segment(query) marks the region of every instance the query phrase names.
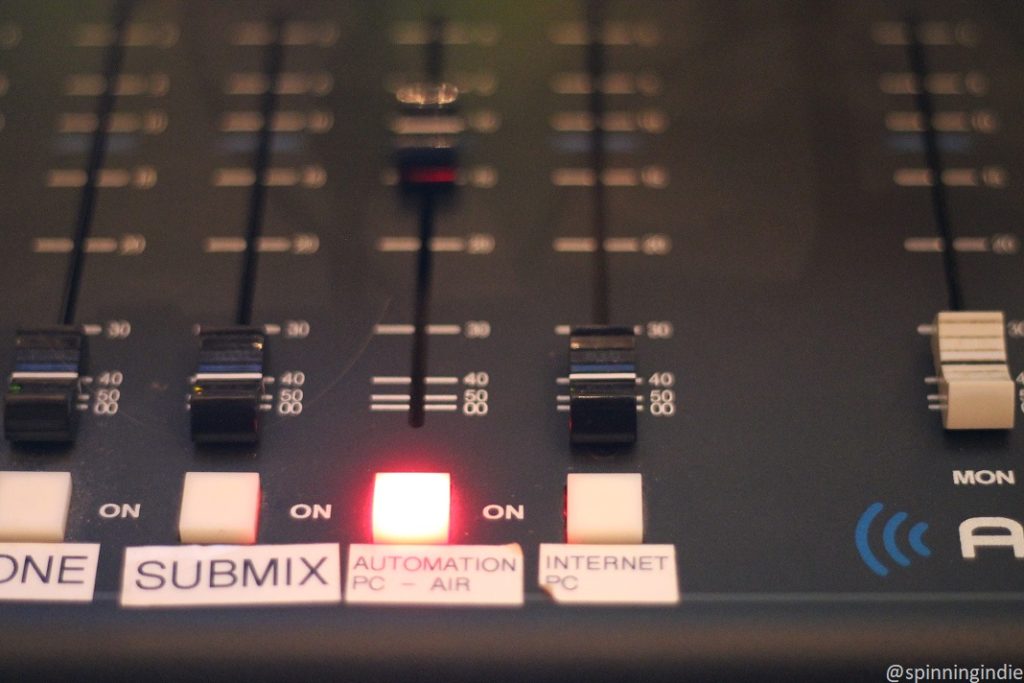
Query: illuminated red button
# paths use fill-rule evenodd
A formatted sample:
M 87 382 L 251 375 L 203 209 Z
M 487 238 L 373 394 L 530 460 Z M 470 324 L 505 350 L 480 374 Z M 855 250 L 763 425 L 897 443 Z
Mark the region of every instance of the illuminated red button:
M 451 490 L 450 475 L 446 473 L 377 473 L 375 478 L 372 515 L 373 525 L 373 539 L 375 543 L 412 544 L 443 544 L 449 541 L 449 532 Z

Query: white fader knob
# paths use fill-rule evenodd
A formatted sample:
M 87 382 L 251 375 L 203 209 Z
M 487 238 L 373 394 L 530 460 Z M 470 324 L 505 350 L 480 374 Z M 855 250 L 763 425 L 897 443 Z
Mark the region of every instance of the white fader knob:
M 940 406 L 944 427 L 951 430 L 972 429 L 1009 429 L 1013 428 L 1016 409 L 1015 387 L 1007 362 L 1006 339 L 1004 315 L 1002 311 L 942 311 L 935 318 L 935 332 L 932 344 L 938 382 Z

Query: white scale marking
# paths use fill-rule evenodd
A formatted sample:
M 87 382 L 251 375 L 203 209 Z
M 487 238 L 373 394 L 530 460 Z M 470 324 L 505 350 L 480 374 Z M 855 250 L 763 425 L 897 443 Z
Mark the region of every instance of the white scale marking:
M 461 252 L 466 250 L 467 244 L 465 238 L 455 237 L 432 237 L 430 243 L 430 251 L 435 252 Z M 419 241 L 417 237 L 417 251 L 419 247 Z
M 374 334 L 379 335 L 411 335 L 415 330 L 415 326 L 406 324 L 379 324 L 374 326 Z
M 273 167 L 266 169 L 264 182 L 266 187 L 286 187 L 301 186 L 314 189 L 322 187 L 326 182 L 326 172 L 323 167 L 316 165 L 310 165 L 301 167 Z M 249 168 L 239 167 L 215 169 L 211 183 L 216 187 L 249 187 L 256 182 L 255 172 Z
M 663 110 L 653 110 L 633 112 L 627 111 L 616 111 L 606 112 L 602 119 L 602 128 L 607 132 L 619 133 L 640 131 L 648 133 L 662 133 L 667 129 L 668 118 Z M 557 132 L 591 132 L 594 128 L 594 117 L 591 113 L 582 111 L 567 111 L 554 114 L 549 121 L 551 127 Z
M 581 253 L 588 253 L 596 251 L 596 239 L 587 237 L 581 238 L 574 238 L 569 237 L 565 238 L 556 238 L 553 244 L 554 250 L 558 252 Z
M 407 376 L 373 376 L 371 380 L 372 384 L 377 385 L 403 385 L 411 383 L 411 378 Z M 456 385 L 459 381 L 459 377 L 449 376 L 429 376 L 425 378 L 426 385 Z
M 1007 176 L 1004 168 L 995 166 L 990 166 L 979 169 L 971 168 L 952 168 L 944 170 L 942 174 L 942 181 L 945 186 L 952 187 L 972 187 L 985 186 L 995 188 L 1004 188 L 1007 183 Z M 901 168 L 894 171 L 893 180 L 896 185 L 904 187 L 927 187 L 933 184 L 934 176 L 931 170 L 927 168 Z
M 267 253 L 289 253 L 308 255 L 316 253 L 319 249 L 319 239 L 317 235 L 307 233 L 297 234 L 290 238 L 281 236 L 264 236 L 257 239 L 257 251 Z M 203 240 L 203 251 L 207 253 L 240 253 L 246 250 L 247 241 L 240 237 L 210 237 Z
M 596 239 L 588 237 L 563 237 L 554 239 L 553 248 L 556 252 L 569 253 L 593 253 L 596 249 Z M 640 239 L 633 237 L 619 237 L 617 238 L 606 238 L 604 245 L 605 251 L 613 253 L 640 253 Z
M 965 111 L 952 111 L 938 112 L 933 115 L 932 124 L 936 131 L 950 133 L 968 133 L 972 132 L 993 133 L 997 131 L 999 126 L 997 117 L 991 112 L 986 110 L 981 110 L 973 113 Z M 893 111 L 887 113 L 885 117 L 885 124 L 887 129 L 894 132 L 913 132 L 918 133 L 924 131 L 924 117 L 920 113 L 912 111 Z
M 150 166 L 139 166 L 134 169 L 118 168 L 106 168 L 99 171 L 96 181 L 97 186 L 103 188 L 122 188 L 130 186 L 139 189 L 149 189 L 157 183 L 157 172 L 155 168 Z M 46 186 L 50 188 L 79 188 L 85 186 L 87 179 L 86 171 L 78 169 L 52 169 L 47 173 Z
M 122 74 L 115 79 L 114 92 L 118 97 L 131 96 L 142 96 L 161 97 L 166 96 L 170 89 L 170 77 L 166 74 L 158 73 L 148 75 L 138 74 Z M 96 97 L 102 95 L 107 89 L 107 79 L 101 74 L 73 74 L 66 79 L 65 86 L 65 94 L 69 96 L 90 97 Z
M 373 376 L 370 382 L 375 385 L 402 385 L 411 383 L 411 377 L 387 376 Z
M 328 22 L 289 21 L 284 23 L 281 39 L 281 43 L 286 46 L 309 46 L 328 47 L 336 44 L 341 32 L 335 23 Z M 228 41 L 235 46 L 269 46 L 276 38 L 275 32 L 270 23 L 258 21 L 239 22 L 233 27 Z
M 924 81 L 925 90 L 930 94 L 938 96 L 957 96 L 967 94 L 975 96 L 982 96 L 988 93 L 989 87 L 988 79 L 983 73 L 972 71 L 963 74 L 952 72 L 931 73 Z M 891 72 L 882 74 L 879 79 L 879 88 L 883 93 L 891 95 L 917 95 L 920 91 L 920 81 L 914 72 Z
M 597 41 L 606 46 L 632 46 L 649 47 L 659 44 L 661 40 L 660 30 L 651 24 L 631 23 L 616 21 L 608 21 L 603 24 L 601 34 Z M 580 46 L 589 44 L 592 38 L 585 22 L 564 22 L 554 25 L 549 31 L 549 38 L 555 45 Z
M 275 132 L 294 133 L 298 132 L 325 133 L 333 127 L 334 118 L 330 112 L 323 110 L 313 110 L 308 112 L 294 111 L 279 111 L 274 114 L 271 120 L 270 129 Z M 263 115 L 257 111 L 233 111 L 222 114 L 219 127 L 222 133 L 252 133 L 259 132 L 263 127 Z
M 120 238 L 102 237 L 88 237 L 84 244 L 85 253 L 118 253 L 122 255 L 137 255 L 144 252 L 146 244 L 145 240 L 141 235 L 127 234 Z M 60 237 L 43 237 L 34 239 L 32 243 L 32 252 L 37 253 L 62 254 L 70 253 L 73 249 L 74 245 L 72 238 Z
M 378 251 L 387 252 L 414 252 L 419 250 L 420 244 L 419 238 L 411 237 L 385 237 L 377 240 L 376 247 Z
M 953 244 L 954 250 L 958 252 L 971 252 L 973 253 L 990 251 L 988 238 L 959 237 L 954 239 Z
M 258 237 L 257 249 L 258 251 L 275 253 L 286 252 L 291 249 L 291 239 L 286 237 Z
M 382 252 L 417 252 L 420 247 L 420 240 L 416 237 L 384 237 L 377 240 L 376 249 Z M 467 251 L 467 243 L 464 238 L 456 237 L 435 237 L 431 239 L 430 248 L 431 252 L 445 252 L 454 253 Z
M 474 44 L 486 46 L 492 46 L 497 43 L 500 36 L 499 27 L 489 23 L 471 23 L 454 21 L 445 23 L 442 33 L 440 42 L 445 45 L 465 45 Z M 426 21 L 409 21 L 395 24 L 390 35 L 394 44 L 401 45 L 427 45 L 433 40 L 433 31 Z
M 961 45 L 967 47 L 972 47 L 976 45 L 978 38 L 977 28 L 969 22 L 960 22 L 955 24 L 939 21 L 928 21 L 920 24 L 917 29 L 918 39 L 922 44 L 930 46 L 942 46 Z M 871 31 L 873 40 L 879 45 L 900 46 L 907 46 L 910 42 L 910 33 L 908 25 L 904 22 L 894 21 L 883 21 L 874 24 Z
M 600 89 L 604 94 L 613 95 L 623 95 L 640 94 L 649 96 L 659 94 L 662 88 L 661 78 L 649 72 L 643 72 L 635 74 L 624 72 L 608 72 L 601 80 Z M 555 94 L 574 95 L 590 95 L 593 91 L 593 82 L 589 74 L 582 72 L 564 72 L 555 75 L 551 81 L 550 88 Z
M 275 93 L 279 95 L 311 95 L 322 96 L 330 93 L 333 89 L 333 77 L 326 70 L 317 72 L 286 72 L 279 74 L 276 82 Z M 266 93 L 270 82 L 264 74 L 257 72 L 237 72 L 229 75 L 225 87 L 225 95 L 260 95 Z
M 396 401 L 401 402 L 408 402 L 412 397 L 408 394 L 371 394 L 370 399 L 372 403 L 388 402 L 392 402 Z
M 945 241 L 941 238 L 919 237 L 912 237 L 904 240 L 904 247 L 906 251 L 914 253 L 942 253 L 945 249 Z M 987 253 L 992 251 L 992 241 L 985 237 L 959 237 L 954 239 L 953 244 L 954 251 L 964 253 Z
M 936 252 L 940 252 L 944 250 L 944 241 L 940 238 L 915 237 L 907 238 L 904 242 L 905 251 L 919 253 Z
M 123 45 L 130 47 L 151 47 L 168 48 L 176 45 L 180 36 L 180 30 L 177 25 L 169 22 L 157 23 L 131 22 L 126 25 Z M 79 47 L 110 47 L 116 38 L 116 30 L 112 24 L 89 23 L 78 26 L 74 38 L 74 46 Z
M 394 118 L 390 123 L 390 131 L 397 135 L 453 135 L 463 132 L 466 128 L 466 121 L 462 117 L 454 116 L 404 116 Z
M 111 113 L 107 127 L 108 132 L 121 134 L 142 132 L 148 134 L 160 134 L 166 130 L 168 122 L 167 113 L 161 110 L 153 110 L 140 114 L 121 112 Z M 58 119 L 57 132 L 63 134 L 85 134 L 94 133 L 98 127 L 98 119 L 94 113 L 62 113 Z
M 607 238 L 604 244 L 605 250 L 614 253 L 635 253 L 640 251 L 640 242 L 638 238 L 630 237 L 622 238 Z
M 634 187 L 642 185 L 646 187 L 661 189 L 668 185 L 668 175 L 666 170 L 659 166 L 650 166 L 642 169 L 630 168 L 607 168 L 602 175 L 602 181 L 605 186 L 612 187 Z M 592 187 L 595 183 L 595 174 L 593 169 L 582 167 L 562 167 L 553 170 L 550 177 L 552 184 L 559 187 Z
M 374 326 L 374 334 L 383 336 L 402 335 L 412 335 L 415 331 L 415 326 L 410 324 L 379 324 Z M 459 325 L 435 324 L 426 326 L 426 332 L 429 335 L 442 336 L 452 336 L 462 334 L 462 327 Z
M 385 412 L 402 412 L 410 410 L 410 404 L 371 404 L 370 411 Z M 458 410 L 458 406 L 451 404 L 425 404 L 423 410 L 433 412 L 454 412 Z
M 203 245 L 203 250 L 208 253 L 220 253 L 227 252 L 232 253 L 245 251 L 247 241 L 243 238 L 223 237 L 211 237 L 205 239 Z
M 112 253 L 116 251 L 118 247 L 118 241 L 116 238 L 102 237 L 95 237 L 90 239 L 92 240 L 91 249 L 97 253 Z

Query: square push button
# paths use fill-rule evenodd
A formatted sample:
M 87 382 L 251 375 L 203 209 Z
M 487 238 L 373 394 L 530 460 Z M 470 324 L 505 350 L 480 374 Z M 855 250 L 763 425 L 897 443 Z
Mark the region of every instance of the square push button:
M 72 486 L 71 474 L 67 472 L 0 472 L 0 541 L 27 542 L 64 542 Z
M 185 477 L 179 524 L 179 535 L 182 543 L 208 544 L 251 544 L 256 542 L 260 499 L 260 482 L 258 473 L 187 472 Z
M 450 475 L 446 473 L 376 473 L 374 486 L 372 516 L 374 542 L 388 544 L 447 544 L 449 539 L 449 533 L 451 490 Z
M 642 475 L 634 473 L 613 473 L 607 474 L 573 473 L 567 477 L 566 527 L 567 542 L 573 544 L 635 544 L 643 542 L 643 516 Z

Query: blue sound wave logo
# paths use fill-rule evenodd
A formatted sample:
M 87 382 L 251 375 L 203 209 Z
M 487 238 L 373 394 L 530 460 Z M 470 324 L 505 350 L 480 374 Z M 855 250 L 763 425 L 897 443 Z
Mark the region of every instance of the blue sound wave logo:
M 872 525 L 883 510 L 883 503 L 877 502 L 868 507 L 858 521 L 855 532 L 855 541 L 857 549 L 864 563 L 876 574 L 883 577 L 889 574 L 889 569 L 875 554 L 868 543 Z M 902 567 L 908 567 L 912 561 L 897 544 L 897 536 L 908 515 L 904 512 L 898 512 L 890 517 L 885 523 L 882 532 L 883 547 L 887 556 L 896 564 Z M 924 558 L 931 556 L 931 551 L 922 539 L 928 528 L 928 523 L 919 522 L 910 527 L 907 537 L 907 542 L 914 553 Z

